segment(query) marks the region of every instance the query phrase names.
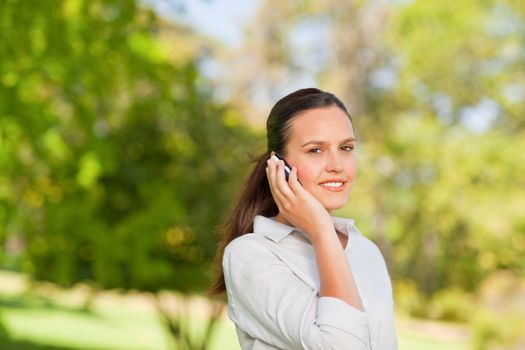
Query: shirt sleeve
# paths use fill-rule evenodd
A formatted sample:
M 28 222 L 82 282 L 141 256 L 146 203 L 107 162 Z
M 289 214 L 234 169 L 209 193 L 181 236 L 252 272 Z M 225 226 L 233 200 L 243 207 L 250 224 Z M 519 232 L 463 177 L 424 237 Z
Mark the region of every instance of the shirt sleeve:
M 242 240 L 233 242 L 226 248 L 223 260 L 223 266 L 229 306 L 229 316 L 236 325 L 250 336 L 281 349 L 310 349 L 315 350 L 334 349 L 345 349 L 354 350 L 369 349 L 369 334 L 367 318 L 364 313 L 337 298 L 329 297 L 319 297 L 318 292 L 298 277 L 274 252 L 255 241 Z

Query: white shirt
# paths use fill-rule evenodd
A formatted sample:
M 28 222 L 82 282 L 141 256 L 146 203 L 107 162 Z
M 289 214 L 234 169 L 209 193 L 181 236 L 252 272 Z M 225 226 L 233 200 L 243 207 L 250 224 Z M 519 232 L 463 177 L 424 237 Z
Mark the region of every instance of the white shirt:
M 263 216 L 256 216 L 254 222 L 254 232 L 240 236 L 227 245 L 223 258 L 223 267 L 228 299 L 228 316 L 235 324 L 241 348 L 245 350 L 278 349 L 286 350 L 299 349 L 321 350 L 326 349 L 360 349 L 384 350 L 397 349 L 391 282 L 382 256 L 376 245 L 362 235 L 354 225 L 354 220 L 333 217 L 334 225 L 337 230 L 348 235 L 348 242 L 345 250 L 365 312 L 361 311 L 334 297 L 319 296 L 320 282 L 313 247 L 305 234 L 297 229 Z

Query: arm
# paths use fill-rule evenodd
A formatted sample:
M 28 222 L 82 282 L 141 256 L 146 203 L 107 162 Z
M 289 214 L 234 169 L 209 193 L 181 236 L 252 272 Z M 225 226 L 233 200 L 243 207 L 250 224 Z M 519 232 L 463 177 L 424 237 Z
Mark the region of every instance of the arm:
M 229 316 L 238 327 L 251 336 L 280 349 L 309 349 L 313 350 L 338 349 L 363 350 L 369 347 L 367 318 L 364 314 L 339 299 L 331 297 L 320 297 L 312 286 L 302 280 L 277 255 L 274 247 L 267 247 L 268 242 L 245 237 L 234 241 L 226 248 L 223 260 L 223 265 L 229 305 Z
M 297 178 L 297 170 L 294 166 L 287 183 L 284 174 L 284 161 L 279 161 L 277 167 L 273 161 L 268 161 L 267 173 L 272 194 L 281 214 L 289 221 L 308 235 L 312 242 L 314 248 L 321 284 L 320 296 L 328 296 L 337 298 L 362 311 L 361 302 L 351 270 L 337 235 L 331 218 L 328 212 L 317 199 L 302 187 Z
M 320 279 L 320 295 L 337 298 L 362 311 L 363 310 L 360 298 L 358 294 L 355 281 L 343 249 L 334 228 L 330 232 L 326 232 L 314 236 L 312 243 L 314 248 Z

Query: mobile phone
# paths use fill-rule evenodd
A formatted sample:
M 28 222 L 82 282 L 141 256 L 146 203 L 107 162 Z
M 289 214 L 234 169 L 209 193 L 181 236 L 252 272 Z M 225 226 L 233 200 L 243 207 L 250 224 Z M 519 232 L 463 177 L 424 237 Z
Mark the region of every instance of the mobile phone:
M 286 181 L 288 181 L 290 172 L 291 172 L 292 168 L 292 166 L 288 163 L 287 163 L 285 159 L 281 157 L 276 154 L 275 154 L 271 157 L 275 162 L 276 165 L 280 159 L 284 161 L 284 168 Z

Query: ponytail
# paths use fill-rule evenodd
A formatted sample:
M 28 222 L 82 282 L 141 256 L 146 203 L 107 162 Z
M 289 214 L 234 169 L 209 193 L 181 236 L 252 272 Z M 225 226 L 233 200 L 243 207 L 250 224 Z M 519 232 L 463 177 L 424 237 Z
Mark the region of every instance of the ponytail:
M 253 222 L 256 215 L 262 215 L 267 217 L 276 216 L 278 213 L 278 208 L 271 194 L 266 174 L 267 160 L 271 155 L 268 151 L 254 159 L 255 166 L 243 185 L 239 194 L 219 231 L 222 238 L 219 247 L 214 263 L 215 271 L 215 278 L 208 290 L 208 294 L 213 295 L 219 295 L 225 291 L 224 273 L 222 267 L 222 260 L 225 247 L 236 238 L 247 233 L 253 232 Z

